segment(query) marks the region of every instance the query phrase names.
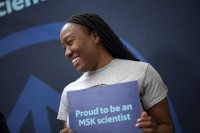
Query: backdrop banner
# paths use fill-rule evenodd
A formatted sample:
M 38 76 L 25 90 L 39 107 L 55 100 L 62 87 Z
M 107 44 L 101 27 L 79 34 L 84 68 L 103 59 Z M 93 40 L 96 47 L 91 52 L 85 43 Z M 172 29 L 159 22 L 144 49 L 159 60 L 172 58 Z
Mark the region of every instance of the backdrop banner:
M 67 61 L 64 55 L 64 51 L 60 42 L 60 31 L 66 20 L 72 15 L 79 12 L 92 12 L 97 14 L 103 18 L 131 51 L 141 60 L 149 63 L 158 71 L 169 90 L 168 96 L 170 109 L 176 129 L 176 133 L 189 132 L 200 132 L 200 129 L 194 123 L 198 123 L 199 113 L 195 114 L 192 111 L 200 112 L 199 104 L 197 98 L 199 94 L 200 69 L 200 62 L 198 61 L 200 56 L 200 38 L 199 40 L 200 32 L 199 1 L 195 0 L 189 1 L 185 0 L 179 1 L 171 1 L 167 0 L 161 1 L 131 0 L 126 1 L 106 0 L 72 0 L 4 0 L 0 0 L 0 99 L 0 111 L 5 117 L 11 133 L 55 133 L 63 129 L 63 122 L 56 119 L 62 91 L 66 85 L 76 80 L 83 73 L 78 73 L 71 63 Z

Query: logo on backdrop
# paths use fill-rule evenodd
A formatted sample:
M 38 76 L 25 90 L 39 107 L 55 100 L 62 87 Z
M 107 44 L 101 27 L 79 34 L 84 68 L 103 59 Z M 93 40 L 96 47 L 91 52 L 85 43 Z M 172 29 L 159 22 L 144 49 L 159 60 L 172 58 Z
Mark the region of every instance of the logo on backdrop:
M 56 89 L 52 88 L 44 82 L 30 72 L 27 73 L 31 73 L 30 74 L 28 79 L 25 79 L 26 85 L 22 88 L 21 89 L 22 91 L 18 97 L 18 98 L 15 104 L 12 108 L 10 115 L 7 120 L 9 128 L 12 133 L 16 133 L 19 132 L 28 116 L 29 112 L 31 112 L 34 126 L 34 129 L 36 133 L 46 132 L 50 133 L 51 131 L 50 121 L 49 119 L 47 107 L 51 109 L 56 112 L 57 112 L 60 100 L 60 93 L 57 92 Z M 30 28 L 20 32 L 15 33 L 11 35 L 0 40 L 0 58 L 2 59 L 7 55 L 14 53 L 23 48 L 25 48 L 40 43 L 49 41 L 58 40 L 59 38 L 59 30 L 60 30 L 63 23 L 55 23 L 51 24 L 48 24 L 42 25 L 35 27 Z M 24 72 L 27 71 L 25 66 L 24 71 Z M 46 33 L 40 31 L 47 31 Z M 43 33 L 45 34 L 37 34 L 39 33 Z M 30 36 L 32 37 L 26 37 L 28 36 L 26 35 Z M 15 87 L 18 88 L 18 86 Z M 37 69 L 39 68 L 34 68 Z
M 0 4 L 0 17 L 4 17 L 5 15 L 13 13 L 13 12 L 23 10 L 25 8 L 30 7 L 37 4 L 41 3 L 43 1 L 47 1 L 45 0 L 19 0 L 21 1 L 13 0 L 4 0 L 6 1 L 1 1 Z

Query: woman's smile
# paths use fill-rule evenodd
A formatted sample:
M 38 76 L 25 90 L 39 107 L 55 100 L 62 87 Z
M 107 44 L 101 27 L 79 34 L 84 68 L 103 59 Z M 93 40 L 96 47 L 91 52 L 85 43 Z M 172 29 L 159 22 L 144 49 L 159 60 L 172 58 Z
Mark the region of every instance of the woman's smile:
M 80 60 L 80 57 L 76 57 L 72 59 L 72 64 L 73 62 L 74 66 L 77 66 Z

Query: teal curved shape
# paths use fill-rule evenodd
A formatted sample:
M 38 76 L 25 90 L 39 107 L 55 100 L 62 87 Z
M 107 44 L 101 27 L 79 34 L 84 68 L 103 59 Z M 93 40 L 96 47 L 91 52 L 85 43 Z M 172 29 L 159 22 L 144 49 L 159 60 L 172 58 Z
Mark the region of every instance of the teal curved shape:
M 12 34 L 0 40 L 0 57 L 2 57 L 17 50 L 28 46 L 38 44 L 36 43 L 41 43 L 47 41 L 58 40 L 59 38 L 59 34 L 60 30 L 64 23 L 59 23 L 53 23 L 36 26 L 19 32 Z

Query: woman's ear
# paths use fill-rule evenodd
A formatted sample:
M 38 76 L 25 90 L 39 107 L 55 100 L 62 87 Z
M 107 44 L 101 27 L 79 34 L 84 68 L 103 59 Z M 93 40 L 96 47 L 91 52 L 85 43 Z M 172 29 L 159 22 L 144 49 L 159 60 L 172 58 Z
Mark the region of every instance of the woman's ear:
M 97 44 L 100 43 L 100 39 L 99 35 L 95 32 L 94 31 L 93 35 L 95 39 L 95 43 Z

